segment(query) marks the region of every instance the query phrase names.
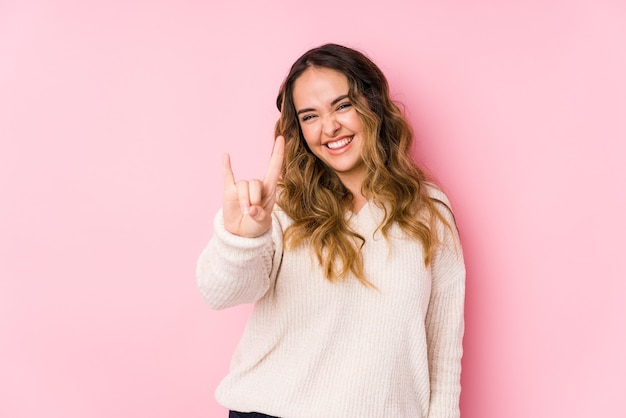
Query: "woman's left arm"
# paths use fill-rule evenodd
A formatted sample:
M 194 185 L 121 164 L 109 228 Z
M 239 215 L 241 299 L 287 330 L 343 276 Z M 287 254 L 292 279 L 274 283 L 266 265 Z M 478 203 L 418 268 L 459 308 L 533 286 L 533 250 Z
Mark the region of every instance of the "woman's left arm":
M 439 224 L 438 231 L 441 243 L 433 258 L 431 269 L 432 274 L 431 295 L 426 320 L 426 325 L 431 392 L 430 399 L 429 418 L 460 418 L 459 402 L 461 389 L 460 380 L 461 372 L 462 342 L 464 331 L 465 266 L 460 242 L 454 219 L 449 208 L 440 207 L 441 212 L 452 228 Z

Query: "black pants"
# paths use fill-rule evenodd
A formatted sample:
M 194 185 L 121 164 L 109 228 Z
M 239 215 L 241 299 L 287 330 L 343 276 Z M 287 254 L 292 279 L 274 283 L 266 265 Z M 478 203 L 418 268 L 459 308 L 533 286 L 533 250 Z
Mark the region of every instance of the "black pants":
M 279 418 L 268 415 L 254 412 L 248 413 L 239 412 L 235 411 L 230 411 L 229 414 L 229 418 Z

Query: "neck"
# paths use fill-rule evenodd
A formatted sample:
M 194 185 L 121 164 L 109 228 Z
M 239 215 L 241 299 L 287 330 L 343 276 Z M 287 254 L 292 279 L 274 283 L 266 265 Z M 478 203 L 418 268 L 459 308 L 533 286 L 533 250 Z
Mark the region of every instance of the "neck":
M 343 184 L 350 192 L 353 195 L 352 210 L 353 213 L 357 213 L 365 204 L 367 202 L 367 198 L 362 194 L 361 188 L 363 180 L 363 176 L 350 176 L 340 175 L 340 180 Z
M 356 194 L 354 194 L 354 197 L 352 207 L 352 212 L 355 214 L 359 212 L 363 206 L 367 203 L 367 199 L 360 193 Z

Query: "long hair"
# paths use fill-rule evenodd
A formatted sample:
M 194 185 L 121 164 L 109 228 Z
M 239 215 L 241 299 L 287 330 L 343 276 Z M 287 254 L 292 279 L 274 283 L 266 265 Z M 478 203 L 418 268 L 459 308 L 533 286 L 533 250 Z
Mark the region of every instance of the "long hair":
M 360 192 L 384 210 L 384 219 L 379 228 L 387 240 L 390 227 L 396 223 L 407 233 L 421 242 L 424 250 L 424 263 L 430 264 L 438 243 L 435 225 L 438 220 L 449 228 L 449 224 L 441 214 L 426 190 L 427 175 L 410 157 L 413 131 L 399 108 L 390 98 L 388 82 L 379 68 L 361 52 L 340 45 L 327 44 L 308 51 L 295 62 L 279 90 L 277 105 L 280 115 L 275 127 L 275 136 L 282 135 L 286 141 L 285 158 L 277 203 L 295 221 L 285 232 L 286 248 L 294 248 L 306 242 L 310 245 L 324 271 L 325 276 L 332 281 L 346 277 L 350 272 L 365 285 L 371 285 L 365 277 L 361 249 L 366 239 L 351 229 L 344 218 L 351 205 L 353 196 L 344 186 L 335 173 L 311 152 L 302 134 L 293 99 L 294 83 L 310 67 L 328 68 L 339 72 L 347 77 L 349 88 L 348 96 L 363 123 L 364 141 L 361 158 L 367 171 Z

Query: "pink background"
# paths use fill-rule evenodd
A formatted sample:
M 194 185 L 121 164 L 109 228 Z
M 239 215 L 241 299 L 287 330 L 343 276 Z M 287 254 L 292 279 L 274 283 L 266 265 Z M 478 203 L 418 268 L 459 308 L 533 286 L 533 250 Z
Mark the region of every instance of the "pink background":
M 393 1 L 218 1 L 3 0 L 0 11 L 0 417 L 226 417 L 213 398 L 214 387 L 225 373 L 250 307 L 214 312 L 204 305 L 196 288 L 194 270 L 197 256 L 211 235 L 212 220 L 221 200 L 220 156 L 230 151 L 237 177 L 262 177 L 270 153 L 278 87 L 292 62 L 308 48 L 333 40 L 368 52 L 389 77 L 394 97 L 404 103 L 419 137 L 415 155 L 439 178 L 452 198 L 464 242 L 468 271 L 462 411 L 467 418 L 623 417 L 626 369 L 626 269 L 625 265 L 626 207 L 626 3 L 619 0 L 544 1 Z

